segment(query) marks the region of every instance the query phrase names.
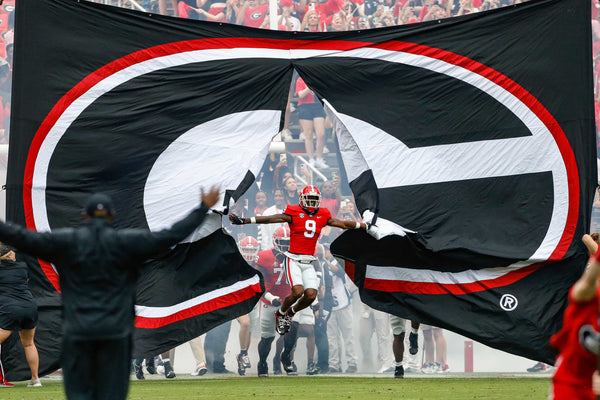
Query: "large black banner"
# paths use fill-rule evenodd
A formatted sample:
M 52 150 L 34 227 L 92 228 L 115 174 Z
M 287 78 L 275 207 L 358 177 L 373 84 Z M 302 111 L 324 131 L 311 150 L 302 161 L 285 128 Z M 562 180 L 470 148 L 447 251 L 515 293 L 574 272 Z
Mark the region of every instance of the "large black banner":
M 586 257 L 579 237 L 587 231 L 593 190 L 596 183 L 591 73 L 591 40 L 589 6 L 584 0 L 544 0 L 452 19 L 376 30 L 321 34 L 269 31 L 158 16 L 75 0 L 21 0 L 17 8 L 11 140 L 8 177 L 8 219 L 40 231 L 76 224 L 84 200 L 91 192 L 105 191 L 115 198 L 118 227 L 145 227 L 154 231 L 170 224 L 197 204 L 200 188 L 220 183 L 225 207 L 247 189 L 262 166 L 271 138 L 280 130 L 294 67 L 325 104 L 339 141 L 344 166 L 360 210 L 375 212 L 382 230 L 396 233 L 377 241 L 363 232 L 347 232 L 333 245 L 336 255 L 345 258 L 367 304 L 394 314 L 448 328 L 492 346 L 540 360 L 552 361 L 547 339 L 559 327 L 567 289 L 581 273 Z M 143 270 L 138 297 L 136 354 L 152 355 L 200 334 L 219 323 L 248 311 L 260 295 L 260 277 L 243 262 L 232 238 L 222 233 L 220 217 L 215 214 L 203 229 Z M 58 279 L 52 265 L 30 259 L 32 288 L 42 312 L 60 310 Z M 9 379 L 26 379 L 10 361 L 22 356 L 18 348 L 2 346 Z M 37 336 L 38 348 L 58 356 L 57 329 Z M 57 367 L 57 359 L 41 358 L 41 374 Z

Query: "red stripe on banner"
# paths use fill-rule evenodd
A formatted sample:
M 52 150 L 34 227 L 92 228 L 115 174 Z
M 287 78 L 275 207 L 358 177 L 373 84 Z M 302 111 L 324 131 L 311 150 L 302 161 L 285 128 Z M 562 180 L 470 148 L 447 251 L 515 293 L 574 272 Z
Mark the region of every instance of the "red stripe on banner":
M 47 262 L 40 259 L 38 259 L 39 264 L 42 270 L 54 288 L 55 288 L 57 292 L 61 293 L 59 279 L 59 277 L 55 270 L 50 263 Z
M 483 291 L 498 287 L 509 285 L 523 278 L 538 269 L 543 263 L 537 263 L 512 272 L 495 279 L 458 284 L 444 284 L 432 282 L 415 282 L 399 280 L 390 280 L 366 278 L 364 283 L 363 288 L 373 290 L 388 292 L 399 292 L 417 294 L 449 294 L 460 295 Z
M 231 306 L 250 299 L 261 291 L 260 283 L 255 284 L 231 293 L 218 297 L 189 308 L 164 317 L 155 318 L 136 316 L 135 321 L 135 326 L 139 328 L 147 328 L 152 329 L 161 327 L 172 323 L 203 314 L 209 313 L 216 310 Z
M 345 261 L 345 272 L 352 281 L 354 282 L 355 272 L 355 264 L 351 262 L 347 261 Z

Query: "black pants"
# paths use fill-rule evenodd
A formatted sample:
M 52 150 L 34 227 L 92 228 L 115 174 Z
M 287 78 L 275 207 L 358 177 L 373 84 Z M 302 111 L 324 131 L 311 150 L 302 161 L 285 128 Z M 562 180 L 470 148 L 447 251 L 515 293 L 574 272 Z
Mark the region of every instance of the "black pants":
M 225 360 L 224 356 L 231 326 L 231 320 L 214 328 L 206 333 L 204 344 L 206 363 L 208 370 L 213 373 L 223 373 L 227 371 L 224 364 Z
M 329 370 L 329 350 L 327 332 L 327 321 L 321 318 L 315 318 L 315 324 L 314 328 L 315 334 L 315 344 L 317 349 L 318 357 L 317 366 L 325 373 Z
M 67 400 L 125 400 L 128 392 L 132 346 L 132 340 L 130 336 L 117 339 L 93 340 L 77 340 L 64 336 L 61 363 L 63 371 L 63 381 Z

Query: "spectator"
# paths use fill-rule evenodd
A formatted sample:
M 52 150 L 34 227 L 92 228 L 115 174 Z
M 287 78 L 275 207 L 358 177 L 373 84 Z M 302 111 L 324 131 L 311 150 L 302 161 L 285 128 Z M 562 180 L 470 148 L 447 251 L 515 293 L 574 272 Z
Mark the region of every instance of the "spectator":
M 204 347 L 207 368 L 209 372 L 220 374 L 225 373 L 229 374 L 232 371 L 227 370 L 225 366 L 225 354 L 227 342 L 231 327 L 231 321 L 228 321 L 207 332 L 205 336 Z
M 290 293 L 291 288 L 284 276 L 285 275 L 284 252 L 289 250 L 289 244 L 290 232 L 287 226 L 278 228 L 272 237 L 272 248 L 259 252 L 256 260 L 253 266 L 263 275 L 265 282 L 265 291 L 259 304 L 261 305 L 260 319 L 261 339 L 258 345 L 259 360 L 257 369 L 259 377 L 268 377 L 268 367 L 267 360 L 275 334 L 275 322 L 273 315 L 281 304 L 283 299 Z M 274 372 L 276 367 L 274 364 Z
M 318 168 L 326 168 L 330 167 L 324 162 L 323 154 L 325 135 L 325 113 L 322 105 L 311 89 L 306 86 L 303 79 L 299 77 L 296 83 L 296 93 L 299 97 L 298 104 L 300 126 L 305 138 L 305 149 L 311 165 Z M 316 155 L 313 140 L 313 130 L 316 135 Z M 308 12 L 306 18 L 311 18 L 312 13 Z
M 163 15 L 169 15 L 167 9 L 166 0 L 158 0 L 159 9 L 159 13 Z M 173 12 L 173 16 L 178 17 L 178 7 L 177 0 L 171 0 L 171 4 Z
M 28 269 L 25 263 L 16 261 L 15 251 L 8 245 L 0 244 L 0 346 L 14 331 L 18 331 L 28 364 L 31 371 L 31 380 L 27 387 L 37 387 L 42 386 L 38 375 L 39 359 L 38 352 L 34 342 L 34 338 L 38 317 L 37 305 L 28 286 Z M 0 387 L 9 387 L 14 385 L 6 381 L 4 377 L 2 366 L 0 361 Z
M 313 9 L 309 9 L 304 15 L 301 26 L 301 31 L 306 32 L 322 32 L 322 24 L 319 17 L 318 13 Z M 296 89 L 296 93 L 297 91 L 299 89 Z
M 321 206 L 326 208 L 330 210 L 332 217 L 337 218 L 340 208 L 341 200 L 341 196 L 335 182 L 331 181 L 325 181 L 322 186 L 322 197 Z
M 447 345 L 442 329 L 428 325 L 421 325 L 424 340 L 423 341 L 423 345 L 425 356 L 425 362 L 422 368 L 422 373 L 445 373 L 450 371 L 446 361 L 447 353 Z
M 228 20 L 227 15 L 228 2 L 221 0 L 215 0 L 205 4 L 204 8 L 199 8 L 198 12 L 201 18 L 207 21 L 218 22 L 229 22 L 229 18 Z M 208 10 L 205 8 L 208 7 Z
M 287 226 L 287 224 L 284 223 L 280 224 L 267 224 L 259 226 L 261 240 L 260 244 L 262 250 L 267 250 L 273 247 L 272 238 L 276 230 L 280 227 Z M 283 189 L 276 189 L 274 192 L 274 198 L 275 204 L 264 211 L 262 215 L 264 216 L 280 214 L 283 213 L 287 205 L 285 197 L 285 193 Z
M 266 4 L 259 4 L 257 0 L 244 0 L 242 8 L 238 14 L 236 22 L 238 25 L 242 25 L 250 27 L 259 28 L 263 23 L 269 7 L 268 3 Z
M 318 296 L 318 306 L 314 307 L 315 323 L 314 328 L 315 340 L 315 344 L 318 354 L 318 359 L 316 365 L 316 373 L 328 373 L 329 369 L 329 348 L 327 332 L 327 323 L 330 317 L 333 306 L 332 283 L 332 279 L 325 259 L 325 246 L 321 244 L 317 244 L 317 257 L 320 262 L 321 269 L 316 272 L 320 282 Z
M 283 184 L 283 187 L 285 195 L 286 203 L 290 205 L 298 204 L 298 201 L 300 193 L 295 178 L 291 177 L 286 178 Z
M 372 27 L 370 23 L 370 19 L 365 16 L 362 16 L 358 18 L 357 23 L 357 28 L 358 30 L 371 29 Z
M 325 248 L 325 259 L 330 271 L 332 279 L 333 309 L 329 320 L 327 329 L 330 355 L 329 360 L 330 367 L 329 371 L 333 373 L 338 372 L 342 372 L 342 346 L 345 351 L 347 367 L 345 373 L 353 373 L 357 372 L 357 357 L 355 351 L 355 343 L 353 330 L 354 320 L 351 305 L 351 296 L 346 286 L 345 273 L 343 269 L 332 256 L 328 248 Z
M 301 21 L 297 17 L 297 13 L 294 13 L 294 6 L 292 0 L 280 0 L 279 5 L 280 3 L 281 9 L 281 14 L 278 19 L 278 25 L 285 25 L 288 31 L 301 31 Z M 283 140 L 289 139 L 289 136 L 285 138 L 282 137 Z M 289 109 L 289 103 L 288 106 Z
M 196 20 L 200 19 L 201 14 L 204 10 L 201 8 L 204 2 L 200 0 L 179 0 L 177 3 L 177 16 L 181 18 L 196 19 Z
M 240 325 L 238 338 L 239 337 L 240 352 L 237 356 L 236 359 L 238 367 L 238 374 L 241 376 L 245 375 L 245 370 L 251 368 L 251 365 L 248 353 L 251 339 L 251 313 L 236 318 Z M 237 243 L 242 255 L 249 265 L 254 265 L 257 259 L 257 255 L 259 251 L 259 243 L 253 236 L 247 236 Z
M 190 346 L 196 365 L 194 369 L 191 373 L 192 376 L 201 376 L 207 373 L 206 360 L 204 349 L 204 334 L 189 341 Z
M 375 335 L 377 351 L 377 365 L 375 369 L 380 373 L 391 372 L 392 368 L 392 361 L 390 355 L 389 349 L 392 342 L 390 323 L 390 315 L 381 311 L 373 309 L 362 302 L 361 307 L 361 316 L 359 326 L 359 334 L 363 359 L 368 369 L 373 367 L 373 358 L 371 348 L 371 338 Z
M 109 225 L 115 216 L 111 199 L 107 195 L 97 194 L 90 197 L 86 204 L 83 224 L 77 228 L 64 228 L 49 232 L 34 232 L 16 225 L 0 224 L 0 240 L 15 245 L 22 251 L 52 263 L 59 271 L 64 313 L 64 330 L 62 350 L 63 381 L 67 398 L 74 399 L 96 398 L 109 399 L 125 399 L 128 391 L 131 360 L 135 291 L 137 276 L 144 260 L 167 250 L 193 232 L 203 221 L 207 212 L 219 200 L 219 190 L 213 189 L 207 194 L 202 193 L 202 205 L 168 229 L 154 232 L 138 229 L 115 230 Z

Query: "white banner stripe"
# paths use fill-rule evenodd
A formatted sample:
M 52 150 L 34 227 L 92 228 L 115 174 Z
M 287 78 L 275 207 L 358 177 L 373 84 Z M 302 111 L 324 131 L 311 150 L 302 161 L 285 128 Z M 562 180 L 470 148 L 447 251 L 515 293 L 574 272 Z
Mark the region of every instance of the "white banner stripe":
M 495 279 L 503 276 L 510 272 L 515 271 L 533 264 L 533 261 L 521 261 L 506 267 L 493 268 L 477 270 L 468 270 L 461 272 L 444 272 L 433 270 L 403 268 L 388 266 L 375 266 L 367 265 L 365 277 L 369 279 L 392 281 L 402 281 L 420 283 L 459 284 L 466 284 Z
M 135 305 L 135 310 L 136 316 L 147 318 L 161 318 L 170 316 L 179 312 L 207 302 L 252 286 L 259 283 L 261 281 L 257 275 L 251 278 L 243 281 L 237 282 L 229 286 L 212 291 L 175 305 L 164 307 L 152 307 Z

